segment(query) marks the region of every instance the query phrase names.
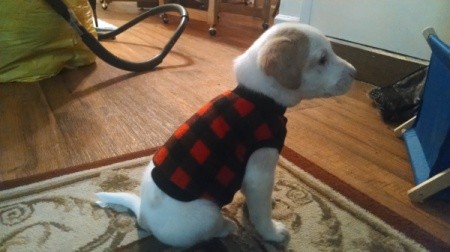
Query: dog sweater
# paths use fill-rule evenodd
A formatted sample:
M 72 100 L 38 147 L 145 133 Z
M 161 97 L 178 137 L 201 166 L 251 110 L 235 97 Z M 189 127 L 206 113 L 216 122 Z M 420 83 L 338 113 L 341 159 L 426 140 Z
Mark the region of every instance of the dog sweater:
M 185 202 L 203 198 L 211 200 L 221 207 L 231 202 L 235 193 L 241 188 L 247 162 L 253 152 L 264 147 L 271 147 L 281 151 L 286 135 L 286 126 L 287 120 L 284 116 L 286 109 L 267 96 L 259 94 L 239 85 L 235 90 L 225 92 L 204 105 L 189 119 L 181 125 L 153 157 L 155 167 L 151 173 L 153 180 L 161 190 L 173 198 Z

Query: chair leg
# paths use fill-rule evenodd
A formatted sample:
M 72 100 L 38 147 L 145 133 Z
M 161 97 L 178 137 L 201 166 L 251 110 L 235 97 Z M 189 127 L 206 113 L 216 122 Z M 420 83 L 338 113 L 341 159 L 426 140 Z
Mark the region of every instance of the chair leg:
M 279 11 L 280 5 L 280 1 L 282 0 L 277 0 L 276 5 L 272 14 L 272 17 L 275 18 Z
M 406 130 L 410 128 L 411 128 L 414 123 L 416 119 L 416 116 L 415 116 L 410 119 L 396 128 L 394 130 L 394 135 L 397 137 L 401 137 Z
M 96 0 L 90 0 L 88 1 L 92 9 L 93 13 L 94 20 L 95 26 L 96 27 L 98 27 L 98 22 L 96 8 Z
M 209 34 L 212 36 L 215 36 L 216 34 L 216 30 L 215 26 L 217 25 L 219 17 L 220 6 L 221 0 L 209 0 L 208 2 L 207 21 L 207 22 L 210 26 L 209 30 Z
M 450 167 L 442 172 L 430 178 L 424 182 L 416 186 L 408 191 L 408 194 L 412 202 L 423 202 L 423 200 L 440 191 L 450 186 Z

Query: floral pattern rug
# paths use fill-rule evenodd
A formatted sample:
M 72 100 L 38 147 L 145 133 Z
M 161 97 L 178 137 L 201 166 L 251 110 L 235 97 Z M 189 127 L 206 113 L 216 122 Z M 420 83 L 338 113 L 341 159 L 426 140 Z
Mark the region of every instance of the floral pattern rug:
M 97 207 L 94 193 L 100 191 L 130 191 L 138 193 L 142 174 L 150 159 L 146 157 L 68 175 L 8 190 L 0 191 L 0 252 L 9 251 L 182 251 L 178 248 L 172 248 L 161 243 L 149 234 L 137 227 L 134 216 L 127 212 L 118 212 Z M 281 158 L 278 165 L 273 198 L 273 210 L 274 218 L 282 222 L 289 228 L 290 240 L 283 243 L 270 243 L 263 240 L 256 234 L 247 217 L 244 197 L 239 192 L 231 204 L 223 208 L 223 213 L 238 223 L 239 229 L 238 233 L 224 238 L 207 241 L 186 250 L 189 251 L 413 251 L 425 251 L 424 247 L 388 225 L 378 218 L 364 210 L 287 160 Z

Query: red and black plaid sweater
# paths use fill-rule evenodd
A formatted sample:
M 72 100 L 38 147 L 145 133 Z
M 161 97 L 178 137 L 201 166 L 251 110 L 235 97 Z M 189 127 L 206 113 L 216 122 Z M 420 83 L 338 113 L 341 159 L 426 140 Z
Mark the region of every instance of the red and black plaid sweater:
M 287 120 L 284 116 L 286 109 L 268 97 L 239 86 L 232 91 L 225 92 L 206 104 L 195 114 L 177 129 L 164 145 L 155 155 L 153 159 L 155 167 L 152 171 L 152 177 L 159 188 L 172 197 L 181 201 L 190 201 L 200 198 L 210 199 L 221 207 L 231 202 L 235 193 L 240 189 L 248 159 L 255 150 L 264 147 L 272 147 L 281 150 L 286 136 L 286 124 Z

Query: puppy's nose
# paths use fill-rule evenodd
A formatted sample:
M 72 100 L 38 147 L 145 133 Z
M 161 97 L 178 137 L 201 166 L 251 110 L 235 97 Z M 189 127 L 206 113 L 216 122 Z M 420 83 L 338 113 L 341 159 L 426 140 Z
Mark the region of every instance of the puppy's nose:
M 357 70 L 352 66 L 354 65 L 348 64 L 349 66 L 349 75 L 353 78 L 355 78 L 357 73 Z
M 338 57 L 340 61 L 344 66 L 344 72 L 343 72 L 344 74 L 346 69 L 346 71 L 353 79 L 356 77 L 357 71 L 354 66 L 347 61 L 339 57 Z

